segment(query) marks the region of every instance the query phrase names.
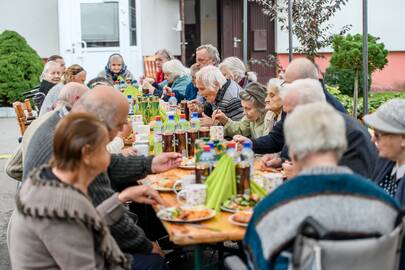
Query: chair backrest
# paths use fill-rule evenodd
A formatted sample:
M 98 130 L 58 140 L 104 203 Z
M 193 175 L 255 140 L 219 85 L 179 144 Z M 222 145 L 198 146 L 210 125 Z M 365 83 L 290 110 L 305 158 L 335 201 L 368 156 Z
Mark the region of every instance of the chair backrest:
M 253 268 L 264 269 L 270 268 L 276 265 L 282 251 L 291 250 L 293 242 L 299 234 L 299 229 L 304 220 L 311 217 L 331 232 L 336 232 L 351 236 L 366 235 L 373 235 L 385 236 L 390 234 L 394 231 L 400 211 L 399 206 L 389 195 L 369 180 L 359 176 L 348 174 L 300 176 L 281 186 L 256 206 L 253 216 L 244 239 L 249 261 Z M 397 250 L 398 238 L 398 233 L 390 243 L 394 245 L 392 250 Z M 321 245 L 318 243 L 311 246 L 307 240 L 310 251 Z M 329 268 L 327 264 L 323 269 L 338 269 L 336 268 Z M 353 267 L 339 269 L 359 269 Z M 301 270 L 306 268 L 296 268 Z M 318 267 L 313 269 L 322 269 Z
M 38 114 L 38 113 L 33 111 L 31 104 L 29 99 L 25 99 L 24 102 L 17 101 L 12 104 L 15 111 L 17 120 L 19 127 L 21 136 L 23 135 L 28 125 L 35 119 Z
M 152 56 L 144 56 L 144 72 L 145 77 L 151 78 L 155 78 L 156 72 L 156 66 L 155 61 L 156 57 L 154 55 Z

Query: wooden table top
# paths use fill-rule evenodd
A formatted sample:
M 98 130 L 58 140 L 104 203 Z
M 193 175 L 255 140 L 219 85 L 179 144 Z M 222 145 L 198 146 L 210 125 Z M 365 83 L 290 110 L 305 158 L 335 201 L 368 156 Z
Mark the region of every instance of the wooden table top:
M 228 221 L 228 217 L 232 214 L 221 211 L 213 218 L 206 221 L 199 222 L 204 228 L 194 226 L 193 224 L 185 224 L 162 221 L 171 241 L 178 245 L 186 245 L 221 242 L 229 240 L 237 241 L 243 239 L 245 232 L 245 228 L 232 224 Z M 163 177 L 176 178 L 178 179 L 186 175 L 194 174 L 194 170 L 177 169 L 173 169 L 167 172 L 155 175 L 152 177 Z M 175 193 L 171 192 L 160 192 L 161 197 L 168 203 L 168 206 L 177 206 L 179 205 L 176 199 Z M 158 211 L 157 206 L 154 211 Z

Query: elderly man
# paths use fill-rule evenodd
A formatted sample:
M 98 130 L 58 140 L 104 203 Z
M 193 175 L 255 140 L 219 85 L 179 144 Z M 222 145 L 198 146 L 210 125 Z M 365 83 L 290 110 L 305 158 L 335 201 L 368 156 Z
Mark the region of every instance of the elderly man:
M 206 44 L 199 46 L 196 50 L 196 59 L 197 67 L 200 69 L 205 66 L 212 65 L 216 66 L 221 62 L 220 58 L 219 53 L 217 48 L 210 44 Z
M 341 113 L 345 121 L 346 127 L 346 136 L 348 143 L 348 148 L 340 161 L 340 164 L 347 166 L 357 173 L 366 177 L 371 177 L 377 155 L 375 146 L 371 143 L 369 134 L 366 128 L 360 124 L 357 120 L 344 113 Z M 297 80 L 286 86 L 283 95 L 283 111 L 287 114 L 291 113 L 298 105 L 306 104 L 321 101 L 327 101 L 323 92 L 321 84 L 318 80 L 310 79 Z M 269 135 L 265 136 L 253 141 L 254 145 L 254 151 L 261 153 L 274 153 L 282 150 L 282 156 L 274 155 L 265 155 L 262 160 L 263 167 L 279 167 L 282 163 L 282 159 L 288 159 L 288 152 L 284 145 L 284 132 L 274 132 L 274 127 Z M 282 140 L 281 147 L 279 146 Z
M 64 106 L 72 107 L 83 94 L 88 91 L 88 88 L 82 84 L 74 82 L 72 82 L 65 85 L 62 89 L 59 95 L 57 103 L 57 109 L 54 111 L 47 112 L 39 117 L 29 125 L 23 136 L 22 143 L 18 148 L 17 151 L 10 160 L 6 167 L 6 171 L 9 176 L 14 179 L 20 181 L 22 180 L 23 166 L 23 160 L 32 135 L 38 128 L 45 121 L 60 109 Z
M 125 157 L 121 155 L 112 155 L 110 164 L 107 172 L 100 174 L 92 183 L 89 187 L 88 193 L 92 200 L 94 205 L 97 206 L 106 199 L 110 197 L 120 188 L 137 184 L 136 180 L 144 177 L 150 173 L 159 173 L 175 167 L 181 162 L 181 155 L 176 153 L 166 153 L 158 156 L 146 158 L 142 156 L 133 156 Z M 113 88 L 108 86 L 97 86 L 85 95 L 72 107 L 72 112 L 86 112 L 94 114 L 105 123 L 109 131 L 110 139 L 113 139 L 127 121 L 128 105 L 124 96 Z M 138 227 L 127 212 L 122 218 L 110 226 L 111 233 L 122 250 L 133 255 L 136 265 L 135 269 L 165 269 L 162 257 L 159 257 L 162 253 L 158 245 L 147 239 L 142 229 Z M 52 135 L 58 122 L 68 111 L 59 110 L 59 111 L 42 124 L 33 135 L 26 155 L 24 159 L 24 179 L 32 169 L 48 162 L 51 156 L 52 150 L 52 144 L 48 143 L 52 140 Z M 148 194 L 149 190 L 143 186 L 139 186 L 139 189 L 146 191 L 141 194 Z M 138 202 L 142 196 L 138 198 L 132 198 L 132 200 Z
M 197 86 L 199 95 L 205 98 L 206 102 L 204 105 L 197 100 L 191 101 L 189 105 L 191 111 L 196 111 L 203 114 L 201 121 L 201 125 L 208 126 L 213 125 L 213 121 L 211 117 L 217 109 L 221 110 L 227 117 L 233 120 L 240 120 L 243 116 L 243 110 L 239 96 L 241 89 L 239 85 L 233 81 L 226 79 L 217 67 L 211 65 L 204 67 L 196 73 L 196 86 Z
M 313 62 L 306 58 L 297 58 L 292 61 L 287 67 L 284 75 L 285 83 L 287 84 L 299 79 L 306 79 L 306 78 L 318 80 L 318 70 Z M 346 109 L 344 107 L 333 95 L 328 92 L 322 83 L 323 91 L 326 97 L 326 101 L 330 104 L 337 110 L 346 113 Z
M 399 217 L 400 207 L 391 197 L 371 181 L 354 173 L 347 167 L 338 165 L 340 157 L 346 153 L 347 137 L 347 121 L 344 114 L 338 112 L 324 101 L 298 106 L 292 113 L 288 115 L 284 125 L 286 141 L 292 158 L 298 170 L 298 175 L 278 188 L 261 201 L 256 207 L 244 238 L 244 245 L 247 252 L 250 267 L 256 269 L 287 269 L 287 265 L 302 266 L 313 266 L 316 259 L 309 259 L 310 255 L 297 256 L 300 249 L 293 248 L 294 260 L 285 257 L 281 260 L 288 249 L 291 253 L 292 246 L 296 247 L 306 245 L 298 236 L 296 243 L 290 244 L 304 227 L 303 223 L 316 225 L 311 232 L 320 232 L 319 238 L 328 237 L 335 234 L 362 238 L 371 236 L 373 242 L 380 243 L 377 235 L 391 233 L 395 226 L 395 220 Z M 354 251 L 344 255 L 345 260 L 334 258 L 334 251 L 325 246 L 313 244 L 329 256 L 323 256 L 316 264 L 323 268 L 328 269 L 328 265 L 339 265 L 341 261 L 350 269 L 358 269 L 359 265 L 363 266 L 374 258 L 373 266 L 363 269 L 395 269 L 385 267 L 388 263 L 395 264 L 396 246 L 392 249 L 386 259 L 390 258 L 390 262 L 374 256 L 379 253 L 369 246 L 367 251 L 360 253 L 361 246 L 355 247 L 351 245 Z M 367 254 L 368 261 L 359 260 L 357 254 Z M 306 253 L 318 257 L 317 252 L 312 250 Z M 340 247 L 339 256 L 345 248 Z M 334 242 L 329 242 L 327 246 L 332 246 Z M 331 264 L 331 258 L 337 259 Z M 322 88 L 318 91 L 322 95 Z

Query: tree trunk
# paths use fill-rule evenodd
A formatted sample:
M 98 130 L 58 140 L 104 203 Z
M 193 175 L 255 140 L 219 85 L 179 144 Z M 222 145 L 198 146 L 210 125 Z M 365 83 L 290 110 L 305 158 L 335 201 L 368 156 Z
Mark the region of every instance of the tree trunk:
M 353 109 L 352 113 L 353 117 L 357 119 L 357 113 L 358 95 L 358 91 L 359 75 L 359 71 L 356 71 L 355 76 L 354 86 L 353 103 Z

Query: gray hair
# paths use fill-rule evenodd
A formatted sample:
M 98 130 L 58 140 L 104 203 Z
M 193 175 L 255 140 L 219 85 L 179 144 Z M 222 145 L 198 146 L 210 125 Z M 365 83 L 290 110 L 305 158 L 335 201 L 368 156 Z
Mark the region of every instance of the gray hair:
M 244 63 L 238 58 L 236 57 L 226 57 L 219 66 L 219 68 L 224 67 L 229 70 L 229 71 L 232 75 L 235 81 L 238 82 L 241 80 L 246 77 L 249 81 L 253 82 L 257 82 L 257 77 L 256 73 L 250 71 L 248 72 L 246 67 Z
M 40 81 L 42 82 L 46 77 L 50 69 L 54 67 L 61 67 L 61 66 L 58 62 L 54 61 L 48 61 L 45 65 L 43 70 L 40 76 Z
M 299 97 L 297 106 L 298 105 L 306 104 L 315 102 L 326 101 L 326 98 L 321 84 L 318 80 L 312 79 L 300 79 L 296 80 L 290 84 L 287 84 L 283 89 L 281 96 L 283 100 L 290 94 L 295 94 Z
M 81 83 L 70 82 L 65 85 L 61 90 L 58 97 L 58 101 L 61 101 L 66 103 L 71 106 L 73 106 L 73 102 L 79 98 L 83 95 L 89 90 L 87 86 L 80 84 Z
M 296 75 L 295 77 L 296 81 L 298 79 L 303 79 L 308 78 L 317 80 L 318 78 L 318 70 L 314 63 L 308 59 L 306 58 L 295 58 L 287 67 L 285 73 L 292 72 Z
M 205 87 L 210 88 L 216 88 L 215 83 L 217 82 L 221 88 L 227 81 L 226 79 L 221 72 L 218 67 L 216 67 L 212 65 L 208 65 L 200 69 L 196 74 L 196 79 L 201 81 L 203 83 Z
M 192 66 L 191 64 L 190 70 L 190 74 L 191 76 L 195 76 L 195 75 L 199 70 L 198 66 L 195 62 Z
M 166 60 L 167 61 L 175 59 L 175 57 L 166 49 L 161 49 L 157 51 L 156 51 L 155 55 L 159 55 L 164 56 L 164 57 Z
M 281 94 L 283 88 L 282 85 L 282 80 L 281 80 L 277 78 L 272 78 L 268 81 L 267 86 L 267 88 L 275 89 L 277 94 Z
M 162 65 L 162 71 L 165 73 L 171 73 L 171 75 L 175 78 L 181 76 L 188 75 L 190 74 L 190 70 L 183 65 L 179 60 L 175 59 L 174 60 L 170 60 L 166 62 Z
M 96 115 L 99 120 L 105 123 L 109 131 L 115 128 L 117 120 L 116 116 L 118 111 L 116 104 L 107 100 L 100 98 L 94 99 L 88 96 L 91 91 L 88 91 L 75 103 L 74 109 L 80 111 L 84 111 Z M 97 91 L 96 87 L 92 91 Z
M 289 152 L 291 157 L 294 157 L 298 160 L 303 160 L 310 154 L 332 151 L 336 153 L 337 159 L 340 159 L 347 147 L 347 142 L 345 132 L 345 123 L 343 117 L 330 105 L 325 102 L 319 102 L 315 103 L 299 106 L 291 113 L 288 115 L 284 124 L 284 132 L 287 146 L 289 147 Z
M 198 51 L 203 49 L 207 50 L 207 51 L 209 55 L 211 60 L 213 60 L 214 64 L 217 65 L 221 62 L 220 56 L 217 48 L 211 44 L 205 44 L 200 46 L 195 50 Z
M 256 82 L 253 82 L 248 84 L 244 90 L 241 90 L 239 96 L 241 100 L 246 101 L 250 101 L 254 104 L 255 109 L 264 114 L 266 111 L 265 107 L 266 107 L 265 99 L 266 97 L 266 88 L 265 86 L 261 84 Z

